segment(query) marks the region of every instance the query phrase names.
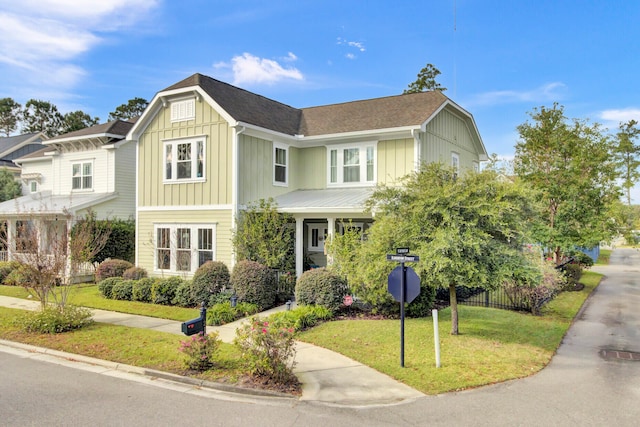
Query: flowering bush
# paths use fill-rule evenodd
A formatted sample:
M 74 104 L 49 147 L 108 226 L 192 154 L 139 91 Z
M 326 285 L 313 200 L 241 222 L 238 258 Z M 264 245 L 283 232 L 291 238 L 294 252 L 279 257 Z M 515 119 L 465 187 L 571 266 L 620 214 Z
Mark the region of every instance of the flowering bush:
M 240 349 L 248 362 L 250 371 L 254 375 L 266 378 L 280 384 L 288 384 L 298 382 L 293 372 L 295 353 L 294 328 L 286 327 L 280 322 L 271 322 L 254 317 L 239 328 L 236 333 L 235 343 Z
M 188 369 L 200 371 L 205 371 L 213 366 L 213 358 L 220 344 L 217 332 L 207 334 L 201 333 L 191 336 L 191 338 L 185 341 L 181 341 L 180 351 L 185 354 L 185 364 Z

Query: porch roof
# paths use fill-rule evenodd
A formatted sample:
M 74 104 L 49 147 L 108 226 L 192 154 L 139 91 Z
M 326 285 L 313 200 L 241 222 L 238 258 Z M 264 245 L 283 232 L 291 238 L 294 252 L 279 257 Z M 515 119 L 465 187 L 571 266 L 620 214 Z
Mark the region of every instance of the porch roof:
M 117 197 L 117 193 L 81 193 L 70 195 L 53 195 L 48 191 L 31 194 L 0 203 L 0 216 L 42 215 L 61 214 L 67 213 L 74 214 L 80 210 L 89 208 Z
M 363 188 L 326 189 L 318 190 L 299 190 L 284 194 L 275 198 L 279 210 L 285 212 L 292 213 L 315 214 L 347 214 L 362 213 L 364 209 L 364 204 L 374 191 L 373 187 Z

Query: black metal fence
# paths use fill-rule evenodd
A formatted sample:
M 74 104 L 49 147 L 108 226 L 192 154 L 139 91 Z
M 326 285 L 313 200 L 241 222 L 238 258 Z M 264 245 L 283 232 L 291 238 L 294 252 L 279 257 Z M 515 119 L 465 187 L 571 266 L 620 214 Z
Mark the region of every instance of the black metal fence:
M 522 311 L 531 311 L 530 300 L 521 289 L 508 289 L 500 288 L 490 291 L 482 290 L 458 301 L 461 305 L 477 306 Z

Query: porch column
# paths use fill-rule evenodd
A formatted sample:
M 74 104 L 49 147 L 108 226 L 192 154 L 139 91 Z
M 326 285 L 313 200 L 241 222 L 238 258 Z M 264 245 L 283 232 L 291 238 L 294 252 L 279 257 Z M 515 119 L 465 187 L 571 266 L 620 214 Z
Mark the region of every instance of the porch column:
M 7 260 L 9 261 L 14 261 L 15 241 L 15 228 L 16 230 L 15 220 L 10 219 L 6 221 L 6 236 L 7 242 L 6 240 Z
M 295 218 L 296 223 L 295 244 L 296 275 L 298 278 L 303 274 L 304 268 L 304 252 L 303 250 L 304 230 L 303 226 L 304 222 L 304 218 Z
M 327 225 L 328 234 L 327 238 L 328 241 L 332 241 L 333 238 L 335 233 L 335 218 L 331 217 L 328 217 L 327 219 L 328 227 Z M 327 266 L 332 265 L 333 261 L 332 257 L 328 254 L 326 250 L 326 245 L 325 247 L 325 253 L 327 256 Z

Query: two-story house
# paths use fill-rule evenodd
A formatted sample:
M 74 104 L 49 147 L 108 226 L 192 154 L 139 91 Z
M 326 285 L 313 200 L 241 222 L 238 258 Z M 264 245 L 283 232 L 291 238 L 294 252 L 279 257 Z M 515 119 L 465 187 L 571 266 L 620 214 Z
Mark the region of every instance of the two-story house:
M 400 178 L 415 170 L 421 162 L 442 162 L 458 168 L 478 169 L 487 154 L 472 115 L 439 92 L 426 92 L 307 108 L 295 108 L 200 74 L 195 74 L 155 94 L 147 109 L 131 130 L 127 138 L 136 142 L 136 221 L 137 227 L 136 264 L 147 269 L 151 275 L 190 275 L 205 261 L 213 259 L 233 265 L 232 233 L 238 213 L 249 203 L 273 196 L 281 211 L 291 213 L 296 220 L 296 274 L 303 273 L 305 255 L 318 265 L 325 265 L 324 238 L 340 231 L 343 219 L 364 230 L 372 221 L 371 216 L 364 213 L 362 205 L 377 184 L 396 184 Z
M 125 139 L 134 122 L 116 120 L 59 136 L 43 141 L 44 148 L 14 160 L 21 168 L 21 179 L 23 183 L 23 196 L 0 204 L 0 221 L 2 225 L 4 246 L 0 248 L 0 260 L 20 259 L 21 233 L 26 233 L 30 230 L 42 230 L 46 229 L 47 233 L 38 233 L 40 240 L 38 247 L 45 251 L 50 250 L 47 246 L 47 234 L 54 233 L 59 237 L 66 238 L 74 220 L 92 210 L 98 219 L 115 218 L 133 218 L 135 211 L 135 145 Z

